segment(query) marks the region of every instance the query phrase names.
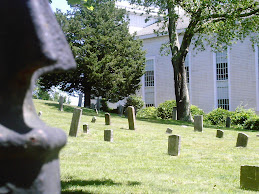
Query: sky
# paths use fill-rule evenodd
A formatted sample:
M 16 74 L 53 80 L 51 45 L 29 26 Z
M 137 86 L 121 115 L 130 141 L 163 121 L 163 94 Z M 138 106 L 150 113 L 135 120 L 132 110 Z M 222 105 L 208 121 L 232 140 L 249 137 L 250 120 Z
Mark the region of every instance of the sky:
M 62 12 L 67 12 L 65 11 L 70 9 L 70 6 L 68 5 L 66 0 L 52 0 L 51 7 L 54 12 L 56 9 L 57 8 L 62 10 Z

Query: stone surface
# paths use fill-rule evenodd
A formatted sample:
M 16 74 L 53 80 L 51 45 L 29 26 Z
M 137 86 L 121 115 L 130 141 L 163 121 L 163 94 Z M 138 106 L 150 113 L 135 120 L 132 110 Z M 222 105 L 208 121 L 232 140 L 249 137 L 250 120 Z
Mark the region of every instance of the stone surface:
M 83 133 L 87 133 L 87 135 L 90 131 L 89 129 L 89 125 L 88 124 L 84 124 L 83 127 Z
M 41 117 L 42 113 L 42 111 L 39 111 L 38 114 L 39 117 Z
M 249 136 L 244 133 L 238 133 L 237 142 L 236 143 L 236 147 L 246 147 L 248 143 L 248 138 Z
M 243 165 L 245 166 L 241 166 L 240 173 L 240 187 L 243 189 L 258 191 L 259 191 L 259 166 L 253 166 Z
M 81 117 L 82 111 L 83 110 L 79 108 L 75 108 L 73 114 L 70 128 L 69 135 L 70 136 L 77 137 L 79 125 Z
M 0 8 L 1 25 L 0 48 L 0 91 L 0 130 L 0 193 L 60 193 L 59 152 L 66 142 L 66 135 L 63 130 L 47 126 L 38 116 L 34 108 L 32 97 L 32 89 L 39 76 L 45 73 L 55 70 L 65 70 L 76 66 L 72 53 L 49 5 L 49 0 L 2 0 Z
M 174 156 L 178 156 L 180 153 L 181 141 L 181 137 L 177 135 L 170 135 L 168 138 L 168 154 Z
M 111 125 L 111 117 L 109 113 L 105 113 L 105 125 Z
M 172 120 L 177 120 L 177 107 L 173 107 Z
M 128 122 L 130 131 L 131 130 L 135 130 L 136 129 L 135 122 L 136 122 L 135 119 L 135 110 L 133 106 L 129 106 L 127 109 L 128 117 Z
M 231 124 L 231 120 L 230 117 L 227 117 L 226 120 L 226 128 L 230 128 Z
M 63 106 L 64 98 L 65 97 L 61 96 L 59 98 L 59 111 L 63 111 Z
M 166 133 L 171 134 L 173 130 L 171 128 L 167 128 Z
M 104 141 L 114 142 L 113 141 L 113 130 L 109 129 L 111 130 L 104 130 Z
M 83 94 L 79 94 L 78 107 L 82 107 L 82 104 Z
M 201 115 L 195 115 L 194 118 L 194 131 L 203 132 L 203 116 Z
M 95 123 L 97 119 L 95 118 L 97 117 L 93 116 L 91 122 L 94 123 Z
M 224 132 L 223 130 L 219 130 L 218 128 L 216 135 L 217 138 L 223 138 Z

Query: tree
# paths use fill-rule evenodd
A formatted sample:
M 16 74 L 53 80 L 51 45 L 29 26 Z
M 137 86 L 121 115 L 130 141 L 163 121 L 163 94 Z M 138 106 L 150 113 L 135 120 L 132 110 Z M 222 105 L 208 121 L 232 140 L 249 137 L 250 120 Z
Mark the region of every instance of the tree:
M 154 7 L 158 8 L 161 20 L 158 22 L 163 23 L 158 31 L 156 31 L 158 35 L 168 33 L 169 40 L 166 46 L 169 50 L 171 54 L 171 60 L 174 71 L 174 78 L 175 92 L 177 107 L 178 119 L 190 121 L 192 120 L 190 109 L 190 105 L 186 79 L 185 65 L 185 59 L 192 42 L 195 48 L 203 50 L 207 44 L 214 50 L 222 50 L 234 43 L 237 40 L 244 40 L 249 35 L 254 43 L 258 42 L 258 31 L 259 15 L 258 0 L 175 0 L 131 0 L 132 3 L 144 6 L 147 12 L 151 12 Z M 177 31 L 177 23 L 182 20 L 181 12 L 184 12 L 184 16 L 189 20 L 187 28 L 181 33 L 182 41 L 180 42 L 179 34 Z
M 40 80 L 41 85 L 48 89 L 52 86 L 60 85 L 62 90 L 70 92 L 82 92 L 85 96 L 85 106 L 90 106 L 91 95 L 97 96 L 101 96 L 107 100 L 113 101 L 117 101 L 124 98 L 133 93 L 140 88 L 140 77 L 144 74 L 145 60 L 145 53 L 142 49 L 142 43 L 135 39 L 135 35 L 131 35 L 128 30 L 128 24 L 125 20 L 126 11 L 124 10 L 115 8 L 115 4 L 112 0 L 111 2 L 96 1 L 94 5 L 94 9 L 89 9 L 89 7 L 78 4 L 74 6 L 73 11 L 66 14 L 59 11 L 56 14 L 57 19 L 61 26 L 71 47 L 77 63 L 77 69 L 65 73 L 51 74 L 44 75 Z

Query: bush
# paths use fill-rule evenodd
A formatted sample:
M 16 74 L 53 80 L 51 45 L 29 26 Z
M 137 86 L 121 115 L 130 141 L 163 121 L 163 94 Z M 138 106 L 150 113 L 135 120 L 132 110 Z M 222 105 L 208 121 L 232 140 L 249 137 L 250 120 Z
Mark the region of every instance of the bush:
M 105 112 L 109 112 L 112 110 L 108 107 L 108 103 L 106 99 L 104 98 L 103 97 L 100 101 L 101 105 L 101 110 L 103 110 Z
M 144 102 L 141 97 L 134 95 L 130 95 L 127 99 L 125 106 L 124 104 L 125 110 L 126 110 L 128 106 L 133 106 L 135 109 L 135 113 L 137 113 L 139 109 L 140 109 L 144 106 Z
M 205 115 L 205 112 L 201 109 L 194 105 L 191 105 L 191 113 L 192 117 L 195 115 Z
M 222 124 L 226 122 L 226 118 L 230 116 L 231 114 L 232 113 L 227 110 L 220 108 L 216 108 L 218 109 L 215 109 L 206 115 L 205 120 L 207 120 L 210 124 L 215 125 L 217 125 Z
M 174 100 L 167 100 L 169 101 L 165 101 L 165 102 L 160 104 L 157 109 L 157 117 L 164 119 L 168 119 L 172 118 L 173 107 L 176 107 L 176 101 Z
M 157 109 L 154 107 L 146 107 L 148 108 L 144 108 L 138 111 L 137 116 L 139 118 L 157 118 Z
M 255 112 L 251 109 L 244 109 L 243 107 L 239 107 L 234 111 L 236 112 L 232 112 L 231 118 L 231 122 L 236 125 L 243 125 L 248 119 L 256 116 Z
M 254 117 L 252 118 L 251 118 L 245 121 L 244 125 L 244 129 L 253 130 L 258 130 L 259 132 L 259 117 Z

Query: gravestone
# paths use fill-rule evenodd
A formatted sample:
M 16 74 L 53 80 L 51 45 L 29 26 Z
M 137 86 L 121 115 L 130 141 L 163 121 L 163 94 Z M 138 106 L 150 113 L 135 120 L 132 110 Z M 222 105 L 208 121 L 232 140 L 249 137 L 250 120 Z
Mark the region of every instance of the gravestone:
M 124 106 L 120 105 L 117 107 L 118 113 L 121 117 L 123 113 L 123 107 Z
M 224 132 L 223 130 L 219 130 L 218 128 L 216 135 L 217 138 L 223 138 Z
M 98 96 L 96 103 L 96 108 L 99 112 L 100 110 L 101 105 L 100 102 L 100 98 Z M 98 114 L 98 113 L 97 112 L 97 114 Z
M 226 120 L 226 128 L 230 128 L 231 124 L 231 120 L 230 117 L 227 117 Z
M 89 125 L 88 124 L 84 124 L 83 127 L 83 133 L 87 133 L 87 135 L 90 131 L 89 129 Z
M 171 128 L 167 128 L 166 133 L 171 134 L 173 130 Z
M 95 118 L 97 117 L 93 116 L 91 122 L 94 123 L 95 123 L 97 119 Z
M 111 123 L 111 117 L 109 113 L 105 113 L 105 125 L 110 125 Z
M 257 134 L 256 137 L 259 137 L 259 134 Z
M 113 130 L 104 130 L 104 141 L 114 142 L 113 141 Z
M 42 111 L 39 111 L 38 114 L 39 117 L 41 117 L 42 113 Z
M 45 73 L 55 70 L 66 70 L 76 66 L 72 53 L 49 5 L 49 0 L 2 0 L 0 8 L 1 25 L 0 48 L 0 90 L 5 92 L 0 93 L 0 167 L 0 193 L 60 193 L 59 153 L 61 149 L 66 143 L 66 135 L 64 131 L 60 129 L 47 126 L 38 116 L 35 110 L 32 98 L 32 89 L 38 77 Z
M 174 156 L 178 156 L 180 153 L 181 141 L 181 137 L 177 135 L 170 135 L 168 138 L 168 154 Z
M 62 96 L 60 96 L 59 101 L 59 111 L 63 111 L 63 107 L 64 97 Z
M 246 147 L 248 142 L 248 138 L 249 136 L 244 133 L 238 133 L 237 142 L 236 143 L 236 147 Z
M 177 120 L 177 107 L 173 107 L 172 120 Z
M 245 166 L 241 166 L 240 173 L 240 187 L 243 189 L 258 191 L 259 191 L 259 166 L 253 166 L 243 165 Z
M 195 115 L 194 118 L 194 131 L 203 132 L 203 116 L 201 115 Z
M 133 106 L 129 106 L 127 109 L 128 117 L 128 122 L 130 131 L 131 130 L 135 130 L 136 129 L 135 122 L 135 110 Z
M 78 107 L 82 107 L 82 104 L 83 94 L 79 94 Z
M 73 113 L 70 129 L 69 136 L 77 137 L 78 130 L 81 117 L 82 111 L 83 110 L 79 108 L 75 108 Z

